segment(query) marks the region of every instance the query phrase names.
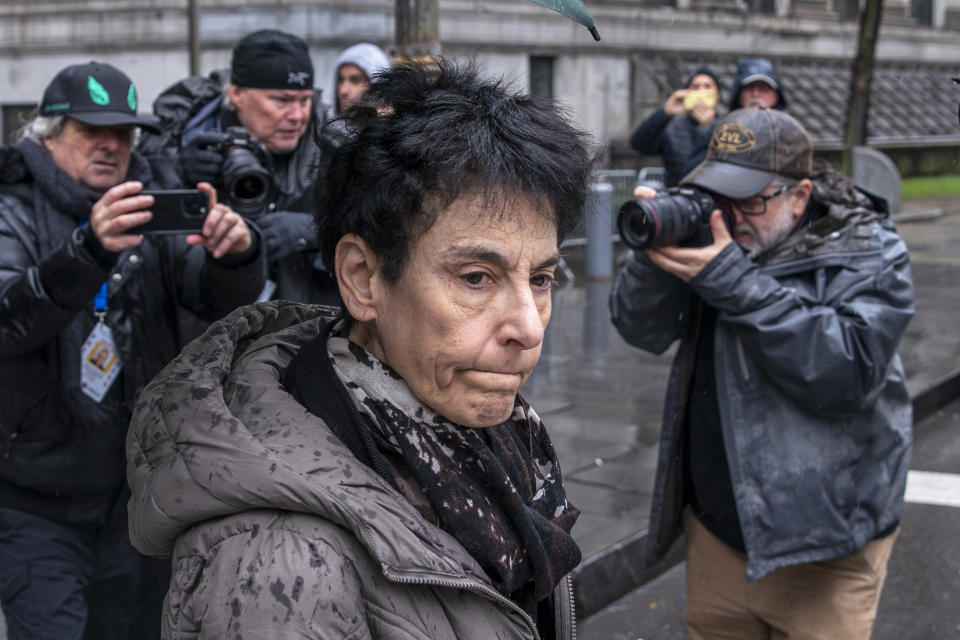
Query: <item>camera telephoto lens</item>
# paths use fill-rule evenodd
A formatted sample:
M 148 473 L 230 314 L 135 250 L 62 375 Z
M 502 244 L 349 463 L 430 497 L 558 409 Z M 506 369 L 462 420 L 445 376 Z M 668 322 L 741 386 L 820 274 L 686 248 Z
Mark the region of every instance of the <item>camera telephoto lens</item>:
M 692 238 L 709 222 L 711 212 L 718 207 L 710 194 L 692 187 L 678 187 L 652 198 L 628 201 L 622 205 L 619 211 L 617 224 L 621 240 L 631 248 L 640 250 L 677 244 Z
M 234 198 L 246 201 L 255 200 L 260 197 L 268 188 L 260 176 L 250 175 L 243 175 L 234 181 L 231 191 Z
M 275 197 L 275 187 L 272 175 L 260 162 L 257 156 L 247 149 L 235 146 L 227 151 L 223 167 L 224 185 L 226 189 L 228 203 L 238 214 L 247 215 L 261 213 Z

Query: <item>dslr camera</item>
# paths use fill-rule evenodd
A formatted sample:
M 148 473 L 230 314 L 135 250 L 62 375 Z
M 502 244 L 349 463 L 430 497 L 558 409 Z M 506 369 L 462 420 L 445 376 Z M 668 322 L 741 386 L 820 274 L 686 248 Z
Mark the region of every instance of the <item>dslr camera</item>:
M 222 173 L 226 201 L 234 211 L 243 215 L 259 214 L 274 200 L 276 188 L 271 171 L 272 163 L 268 150 L 247 132 L 245 128 L 238 126 L 227 127 L 216 143 L 205 146 L 207 148 L 221 153 L 224 159 Z
M 723 212 L 728 228 L 733 228 L 732 216 L 730 210 L 707 192 L 693 186 L 681 186 L 668 189 L 653 198 L 631 200 L 623 204 L 619 210 L 617 224 L 621 240 L 632 249 L 639 250 L 672 245 L 691 247 L 706 246 L 713 241 L 710 225 L 710 216 L 713 210 L 719 209 Z

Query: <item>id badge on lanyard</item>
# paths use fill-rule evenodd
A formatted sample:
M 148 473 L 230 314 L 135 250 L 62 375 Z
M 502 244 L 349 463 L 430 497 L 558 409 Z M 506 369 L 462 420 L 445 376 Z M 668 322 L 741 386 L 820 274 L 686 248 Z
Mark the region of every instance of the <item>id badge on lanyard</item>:
M 94 300 L 94 309 L 98 322 L 81 346 L 81 388 L 83 393 L 99 404 L 103 399 L 122 369 L 122 365 L 110 327 L 105 322 L 107 307 L 107 284 L 105 281 Z

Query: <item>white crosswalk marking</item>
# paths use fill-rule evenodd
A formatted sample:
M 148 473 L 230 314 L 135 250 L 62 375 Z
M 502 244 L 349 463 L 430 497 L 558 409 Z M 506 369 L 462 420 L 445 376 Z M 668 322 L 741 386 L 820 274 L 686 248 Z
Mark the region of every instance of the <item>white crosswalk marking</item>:
M 906 502 L 918 504 L 927 504 L 943 506 L 960 507 L 960 474 L 910 470 L 908 473 L 905 497 Z

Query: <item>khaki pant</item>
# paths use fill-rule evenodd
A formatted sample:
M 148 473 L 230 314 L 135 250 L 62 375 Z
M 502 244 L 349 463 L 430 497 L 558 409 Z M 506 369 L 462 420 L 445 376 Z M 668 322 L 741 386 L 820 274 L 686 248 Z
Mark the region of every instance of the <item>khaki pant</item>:
M 748 582 L 745 576 L 746 556 L 734 550 L 711 534 L 687 508 L 683 514 L 686 537 L 686 617 L 688 633 L 693 640 L 735 639 L 844 640 L 868 640 L 872 629 L 891 551 L 899 530 L 884 538 L 870 541 L 859 551 L 851 555 L 827 561 L 784 567 L 754 582 Z

